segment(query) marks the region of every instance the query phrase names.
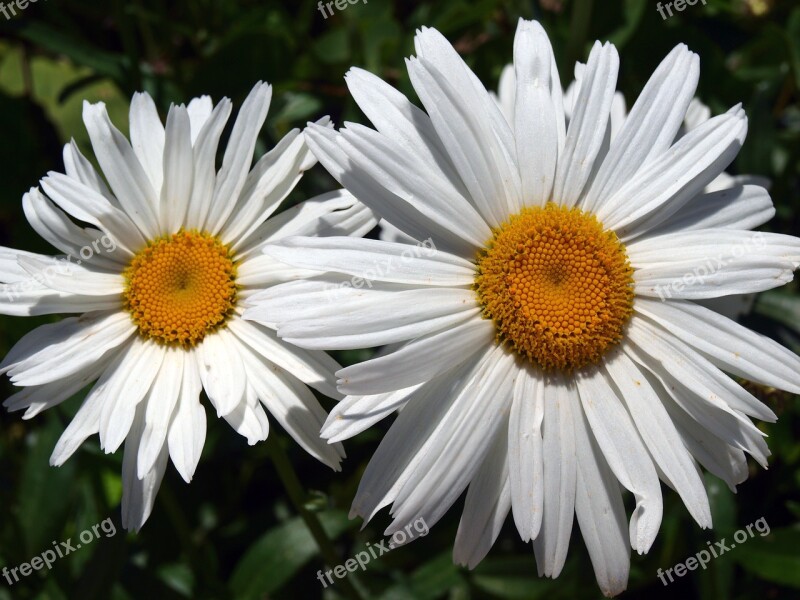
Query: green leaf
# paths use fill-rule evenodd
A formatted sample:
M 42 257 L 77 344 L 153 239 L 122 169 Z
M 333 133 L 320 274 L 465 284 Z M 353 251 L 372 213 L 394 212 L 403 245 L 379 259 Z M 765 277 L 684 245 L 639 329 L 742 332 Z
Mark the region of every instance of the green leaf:
M 237 599 L 242 600 L 263 598 L 279 589 L 286 583 L 307 563 L 317 554 L 318 550 L 316 543 L 300 517 L 296 517 L 271 530 L 252 545 L 236 568 L 231 580 L 231 587 Z M 349 528 L 355 525 L 355 521 L 350 521 L 344 511 L 326 511 L 318 515 L 329 538 L 335 539 Z

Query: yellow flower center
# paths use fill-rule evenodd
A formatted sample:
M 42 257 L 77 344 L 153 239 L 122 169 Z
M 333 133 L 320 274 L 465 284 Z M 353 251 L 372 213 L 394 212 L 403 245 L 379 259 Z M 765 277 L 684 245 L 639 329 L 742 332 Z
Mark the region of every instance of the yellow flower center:
M 499 342 L 506 341 L 518 352 L 545 370 L 572 371 L 597 362 L 611 345 L 619 342 L 633 309 L 633 272 L 624 246 L 613 232 L 604 230 L 602 224 L 592 215 L 575 208 L 569 209 L 549 202 L 545 207 L 526 208 L 494 230 L 493 238 L 478 254 L 475 288 L 486 317 L 495 321 Z
M 236 269 L 230 249 L 215 237 L 204 232 L 182 231 L 150 242 L 147 247 L 137 253 L 125 271 L 126 287 L 124 294 L 125 307 L 130 313 L 142 336 L 170 345 L 193 346 L 202 341 L 206 335 L 222 327 L 233 312 L 237 300 Z

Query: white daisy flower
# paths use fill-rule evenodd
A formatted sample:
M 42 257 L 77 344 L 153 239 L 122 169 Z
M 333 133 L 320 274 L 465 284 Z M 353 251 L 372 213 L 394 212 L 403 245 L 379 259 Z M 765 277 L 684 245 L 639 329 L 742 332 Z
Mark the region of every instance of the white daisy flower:
M 204 388 L 217 413 L 252 444 L 267 438 L 269 426 L 264 407 L 308 453 L 337 470 L 344 450 L 321 442 L 317 434 L 327 415 L 307 386 L 339 398 L 332 373 L 340 367 L 324 352 L 303 350 L 280 340 L 272 330 L 241 319 L 241 302 L 255 291 L 305 275 L 303 271 L 282 266 L 260 252 L 264 244 L 292 235 L 363 235 L 376 224 L 372 213 L 344 190 L 317 197 L 268 219 L 316 160 L 307 148 L 303 132 L 295 128 L 250 169 L 258 134 L 267 116 L 272 87 L 260 82 L 249 94 L 233 126 L 220 170 L 215 167 L 218 144 L 232 108 L 228 98 L 213 106 L 209 97 L 194 98 L 187 106 L 172 106 L 164 127 L 151 97 L 136 93 L 130 108 L 131 143 L 110 122 L 104 104 L 84 104 L 84 119 L 104 180 L 72 142 L 64 147 L 65 174 L 51 172 L 22 198 L 30 226 L 66 256 L 51 257 L 0 247 L 0 312 L 11 315 L 80 314 L 34 330 L 15 345 L 0 366 L 22 390 L 3 403 L 12 411 L 26 409 L 25 420 L 64 401 L 97 379 L 51 456 L 51 465 L 62 465 L 89 436 L 98 432 L 102 449 L 113 454 L 125 441 L 122 513 L 124 527 L 138 530 L 149 517 L 169 457 L 184 480 L 192 480 L 206 436 L 206 415 L 199 396 Z
M 611 596 L 626 588 L 631 545 L 639 554 L 649 551 L 663 518 L 660 479 L 676 490 L 700 527 L 711 527 L 709 504 L 697 461 L 733 487 L 747 478 L 746 452 L 766 467 L 768 448 L 749 416 L 773 422 L 775 414 L 724 373 L 800 393 L 800 359 L 776 343 L 696 304 L 694 300 L 769 289 L 790 281 L 800 261 L 800 238 L 749 231 L 772 204 L 765 189 L 744 201 L 715 199 L 689 204 L 736 157 L 748 125 L 741 106 L 710 119 L 675 142 L 698 80 L 699 58 L 681 44 L 665 57 L 611 143 L 607 127 L 616 89 L 618 55 L 612 44 L 594 44 L 567 127 L 562 89 L 549 41 L 539 23 L 521 21 L 514 42 L 516 93 L 513 126 L 443 35 L 425 28 L 416 35 L 416 56 L 406 60 L 411 81 L 427 113 L 375 76 L 355 68 L 346 76 L 350 92 L 376 129 L 350 123 L 338 132 L 314 125 L 307 130 L 312 151 L 340 183 L 413 241 L 393 242 L 360 239 L 292 237 L 265 248 L 266 254 L 298 268 L 325 270 L 327 274 L 281 285 L 251 297 L 244 317 L 277 327 L 279 337 L 312 350 L 388 346 L 382 356 L 338 371 L 340 391 L 349 395 L 333 411 L 322 433 L 331 443 L 348 438 L 402 408 L 365 471 L 351 513 L 369 520 L 382 508 L 392 504 L 389 535 L 421 517 L 431 527 L 468 488 L 454 550 L 455 561 L 473 567 L 487 554 L 510 510 L 523 541 L 532 540 L 540 573 L 555 578 L 563 568 L 575 515 L 603 592 Z M 634 494 L 636 506 L 627 525 L 620 484 Z M 335 285 L 335 301 L 321 301 Z

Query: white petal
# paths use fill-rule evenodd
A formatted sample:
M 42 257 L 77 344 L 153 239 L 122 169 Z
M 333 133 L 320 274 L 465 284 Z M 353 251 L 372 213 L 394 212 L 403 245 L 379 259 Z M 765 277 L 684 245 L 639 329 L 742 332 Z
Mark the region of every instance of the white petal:
M 26 409 L 22 417 L 26 421 L 46 410 L 60 404 L 70 398 L 100 376 L 109 365 L 110 358 L 105 358 L 70 377 L 47 384 L 36 386 L 25 387 L 5 400 L 2 405 L 7 408 L 9 412 L 13 412 Z
M 108 453 L 116 452 L 128 434 L 133 423 L 137 407 L 150 390 L 163 362 L 165 353 L 163 348 L 155 342 L 143 340 L 140 336 L 134 336 L 127 348 L 118 358 L 113 366 L 114 372 L 109 379 L 107 385 L 108 402 L 102 407 L 100 419 L 100 437 L 101 447 Z
M 257 394 L 252 385 L 248 384 L 245 400 L 239 403 L 235 409 L 223 417 L 235 431 L 247 439 L 248 444 L 252 446 L 259 442 L 267 439 L 269 432 L 269 422 L 266 414 L 258 400 Z
M 390 535 L 420 518 L 430 527 L 439 520 L 472 480 L 496 438 L 506 428 L 516 370 L 514 355 L 505 351 L 501 346 L 496 346 L 489 351 L 480 370 L 455 401 L 447 415 L 442 418 L 426 444 L 430 446 L 398 493 L 392 508 L 393 522 L 385 532 Z
M 180 391 L 184 369 L 185 351 L 179 348 L 170 347 L 165 352 L 160 370 L 154 381 L 146 398 L 142 403 L 145 409 L 145 426 L 142 434 L 137 461 L 137 475 L 142 480 L 155 466 L 167 441 L 167 435 Z
M 257 137 L 265 120 L 271 99 L 272 89 L 270 85 L 260 82 L 253 88 L 240 109 L 224 154 L 222 166 L 217 176 L 209 214 L 205 224 L 208 231 L 215 235 L 219 233 L 223 225 L 235 208 L 238 197 L 243 188 L 252 163 Z
M 340 132 L 340 145 L 347 153 L 353 164 L 368 173 L 388 191 L 406 200 L 408 204 L 441 226 L 447 227 L 457 236 L 470 244 L 476 251 L 491 235 L 491 230 L 485 221 L 459 190 L 420 157 L 402 146 L 394 140 L 366 127 L 353 123 L 348 123 Z M 410 172 L 416 176 L 409 177 Z
M 434 333 L 413 340 L 395 352 L 345 368 L 335 373 L 339 380 L 339 391 L 346 394 L 361 395 L 377 394 L 406 388 L 428 380 L 438 374 L 451 369 L 493 343 L 496 331 L 491 321 L 476 317 L 452 328 Z
M 514 74 L 515 87 L 509 120 L 514 126 L 516 145 L 521 182 L 523 203 L 530 206 L 542 206 L 551 199 L 559 151 L 557 115 L 551 93 L 553 83 L 551 77 L 551 63 L 553 54 L 548 37 L 539 23 L 520 19 L 514 39 Z M 509 96 L 510 89 L 504 95 Z
M 157 193 L 161 191 L 163 179 L 163 161 L 165 145 L 165 129 L 158 114 L 155 104 L 149 94 L 136 92 L 133 96 L 130 107 L 129 120 L 131 145 L 136 157 L 147 175 L 153 190 Z
M 765 468 L 769 451 L 760 431 L 740 412 L 732 409 L 728 403 L 708 388 L 707 377 L 700 379 L 682 351 L 676 351 L 676 347 L 659 336 L 659 332 L 640 318 L 634 318 L 630 324 L 625 346 L 625 352 L 659 379 L 667 392 L 677 405 L 709 432 L 725 442 L 752 455 Z
M 194 144 L 198 137 L 200 132 L 212 114 L 213 106 L 212 100 L 208 94 L 200 97 L 194 98 L 189 102 L 187 109 L 190 121 L 191 129 L 191 143 Z
M 124 211 L 116 207 L 98 192 L 75 180 L 59 173 L 52 172 L 41 181 L 42 188 L 59 207 L 75 219 L 92 224 L 105 233 L 121 248 L 131 256 L 146 244 L 146 240 L 135 224 Z
M 240 343 L 229 331 L 222 329 L 206 337 L 201 344 L 197 346 L 195 353 L 197 360 L 200 377 L 204 388 L 210 400 L 217 411 L 217 416 L 222 417 L 233 411 L 244 398 L 246 390 L 247 378 L 239 347 Z
M 147 473 L 144 478 L 139 478 L 137 472 L 137 459 L 141 435 L 145 425 L 144 406 L 140 404 L 131 433 L 127 439 L 125 447 L 123 462 L 122 524 L 126 530 L 139 531 L 150 515 L 166 469 L 169 453 L 165 443 L 152 470 Z
M 199 397 L 202 390 L 202 386 L 196 360 L 188 356 L 184 361 L 184 369 L 181 382 L 180 396 L 169 427 L 168 440 L 169 454 L 176 469 L 187 483 L 191 482 L 201 456 L 206 436 L 207 425 L 206 414 Z
M 612 597 L 626 590 L 630 566 L 630 547 L 626 538 L 626 514 L 618 483 L 591 433 L 591 428 L 582 410 L 574 410 L 573 414 L 577 461 L 576 493 L 575 510 L 581 533 L 589 553 L 597 583 L 605 596 Z
M 539 534 L 534 540 L 533 546 L 539 574 L 554 578 L 560 574 L 565 562 L 574 519 L 577 467 L 573 411 L 580 410 L 577 389 L 559 376 L 547 381 L 549 396 L 545 395 L 543 445 L 543 478 L 544 495 L 543 518 Z
M 398 493 L 417 469 L 420 462 L 430 447 L 429 441 L 444 418 L 453 408 L 467 384 L 474 380 L 475 375 L 480 372 L 491 350 L 475 356 L 457 369 L 451 375 L 437 378 L 424 385 L 407 398 L 407 402 L 376 450 L 361 479 L 350 513 L 351 519 L 358 515 L 368 521 L 382 508 L 394 501 Z
M 265 244 L 292 236 L 312 236 L 323 237 L 346 236 L 361 237 L 373 229 L 377 223 L 377 218 L 369 208 L 362 204 L 347 190 L 342 189 L 329 192 L 300 203 L 269 219 L 257 228 L 237 250 L 239 256 L 247 256 L 261 252 Z M 241 268 L 245 267 L 246 262 L 239 267 L 241 276 Z
M 321 437 L 332 443 L 346 440 L 364 431 L 390 414 L 403 408 L 409 400 L 412 394 L 421 388 L 422 384 L 418 384 L 407 388 L 383 394 L 360 396 L 347 396 L 332 409 L 320 433 Z
M 183 227 L 192 192 L 194 176 L 194 160 L 191 137 L 190 118 L 185 106 L 171 106 L 166 125 L 166 139 L 163 160 L 164 181 L 161 189 L 159 210 L 160 234 L 171 234 Z
M 237 318 L 229 320 L 228 327 L 232 334 L 265 359 L 292 374 L 301 381 L 331 398 L 340 398 L 336 388 L 334 373 L 341 368 L 335 360 L 325 353 L 305 350 L 287 343 L 279 339 L 274 331 L 256 324 Z
M 699 58 L 688 50 L 685 45 L 680 44 L 664 59 L 648 81 L 633 107 L 622 129 L 616 137 L 581 206 L 585 211 L 594 212 L 601 206 L 652 159 L 659 157 L 673 142 L 684 117 L 688 105 L 694 95 L 699 75 Z
M 234 211 L 222 228 L 220 234 L 223 240 L 236 250 L 240 244 L 248 242 L 251 236 L 259 227 L 278 207 L 299 181 L 304 173 L 306 164 L 312 155 L 305 143 L 305 139 L 300 129 L 294 129 L 281 139 L 278 144 L 258 161 L 248 175 Z
M 509 131 L 508 125 L 496 106 L 484 89 L 470 94 L 450 83 L 447 76 L 433 64 L 424 58 L 409 58 L 406 64 L 412 84 L 431 118 L 434 128 L 445 146 L 470 195 L 469 199 L 489 226 L 496 227 L 510 214 L 518 212 L 521 206 L 521 187 L 516 161 L 516 149 L 512 146 L 505 148 L 494 125 Z M 494 111 L 500 119 L 496 122 L 488 115 Z
M 453 549 L 453 561 L 472 569 L 486 556 L 497 538 L 507 517 L 511 503 L 511 494 L 508 470 L 508 438 L 502 426 L 493 445 L 469 486 Z
M 120 270 L 127 261 L 123 251 L 116 252 L 117 248 L 105 240 L 101 231 L 77 226 L 63 211 L 58 208 L 35 187 L 23 196 L 23 207 L 27 220 L 38 234 L 56 248 L 71 257 L 77 257 L 100 269 L 113 270 Z M 91 251 L 87 260 L 82 251 L 87 248 Z M 108 250 L 110 245 L 115 251 Z
M 763 187 L 754 185 L 734 185 L 724 189 L 702 194 L 696 197 L 684 207 L 647 234 L 655 236 L 699 229 L 723 229 L 752 230 L 769 221 L 775 214 L 775 209 L 769 194 Z
M 78 295 L 93 296 L 99 296 L 111 298 L 120 298 L 125 289 L 125 280 L 122 274 L 98 272 L 68 263 L 55 266 L 51 263 L 23 256 L 19 256 L 19 263 L 30 275 L 35 280 L 54 290 Z
M 217 178 L 216 167 L 216 157 L 219 141 L 232 109 L 231 102 L 226 98 L 218 103 L 193 142 L 194 170 L 194 178 L 192 186 L 192 193 L 186 218 L 186 229 L 204 229 L 210 210 Z
M 479 80 L 443 35 L 435 29 L 424 27 L 417 31 L 415 46 L 418 58 L 407 59 L 406 63 L 413 86 L 431 118 L 433 125 L 470 194 L 475 206 L 490 226 L 496 226 L 510 214 L 518 212 L 521 207 L 521 190 L 513 133 L 498 107 Z
M 419 240 L 430 238 L 435 241 L 436 246 L 459 255 L 472 257 L 475 253 L 472 245 L 450 231 L 447 226 L 433 220 L 419 209 L 409 204 L 407 200 L 389 191 L 368 172 L 354 164 L 340 144 L 341 135 L 329 128 L 310 124 L 304 132 L 310 148 L 321 163 L 334 178 L 364 204 L 381 216 Z
M 709 502 L 703 482 L 670 417 L 653 388 L 633 361 L 620 351 L 604 362 L 604 369 L 620 391 L 620 396 L 625 403 L 636 427 L 656 464 L 667 479 L 668 483 L 677 491 L 689 511 L 700 526 L 704 528 L 710 528 L 712 524 Z
M 647 167 L 643 168 L 614 194 L 598 209 L 597 217 L 607 228 L 615 230 L 625 242 L 657 226 L 677 212 L 689 201 L 700 193 L 738 154 L 747 132 L 747 120 L 743 110 L 736 106 L 732 111 L 714 118 L 679 140 L 661 156 Z
M 649 317 L 667 329 L 674 335 L 693 347 L 717 366 L 725 371 L 764 385 L 800 394 L 800 357 L 771 339 L 742 326 L 712 310 L 687 301 L 658 302 L 653 300 L 643 298 L 637 299 L 635 307 L 638 312 Z
M 466 189 L 431 123 L 430 117 L 408 100 L 404 95 L 375 75 L 359 68 L 351 68 L 345 76 L 345 80 L 353 98 L 378 131 L 386 137 L 396 141 L 410 153 L 421 158 L 424 163 L 440 177 L 445 179 L 462 195 L 466 197 Z
M 76 373 L 98 360 L 107 352 L 122 345 L 136 330 L 127 313 L 116 312 L 103 312 L 68 318 L 56 323 L 41 326 L 25 336 L 14 346 L 0 365 L 0 374 L 7 371 L 13 383 L 25 386 L 46 384 Z
M 63 149 L 63 157 L 66 175 L 82 184 L 99 193 L 103 196 L 113 205 L 117 208 L 121 208 L 118 201 L 111 192 L 105 182 L 88 159 L 82 154 L 74 140 L 71 140 Z
M 341 470 L 339 465 L 344 454 L 343 447 L 338 443 L 330 445 L 320 438 L 319 433 L 327 415 L 322 407 L 307 387 L 290 374 L 275 366 L 267 364 L 264 359 L 245 348 L 242 352 L 249 384 L 253 387 L 261 402 L 287 433 L 311 455 L 336 471 Z
M 472 285 L 475 277 L 475 267 L 469 261 L 439 250 L 429 240 L 418 246 L 346 237 L 326 238 L 302 237 L 290 237 L 278 241 L 265 247 L 264 252 L 272 257 L 297 267 L 326 271 L 335 271 L 372 281 L 383 281 L 414 285 L 455 286 Z
M 544 418 L 546 385 L 542 375 L 527 365 L 519 370 L 515 384 L 509 421 L 508 442 L 508 467 L 514 520 L 523 542 L 527 542 L 537 537 L 541 527 L 543 513 L 544 491 L 543 445 L 542 426 Z
M 148 239 L 154 238 L 159 231 L 156 212 L 157 196 L 155 189 L 127 140 L 113 125 L 108 116 L 104 103 L 91 104 L 84 101 L 83 117 L 85 125 L 90 137 L 96 158 L 115 195 L 126 213 Z
M 659 479 L 651 458 L 622 403 L 601 371 L 578 374 L 577 383 L 582 405 L 595 439 L 614 474 L 623 486 L 634 494 L 637 503 L 630 521 L 630 539 L 632 547 L 641 554 L 649 550 L 658 532 L 663 512 L 663 505 Z
M 595 166 L 595 161 L 606 138 L 606 128 L 615 91 L 619 66 L 619 57 L 613 45 L 596 42 L 590 55 L 576 100 L 576 107 L 570 121 L 563 150 L 559 157 L 553 193 L 553 199 L 567 206 L 576 206 Z M 528 143 L 537 143 L 532 138 Z

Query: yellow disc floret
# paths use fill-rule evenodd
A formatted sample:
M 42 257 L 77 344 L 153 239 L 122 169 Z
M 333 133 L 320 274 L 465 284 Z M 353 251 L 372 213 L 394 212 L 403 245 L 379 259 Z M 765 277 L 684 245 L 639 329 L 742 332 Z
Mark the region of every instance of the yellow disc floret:
M 129 311 L 142 336 L 169 345 L 192 346 L 200 342 L 208 334 L 223 326 L 233 311 L 237 300 L 236 269 L 230 249 L 214 236 L 204 232 L 182 231 L 153 241 L 136 255 L 125 271 L 126 287 L 124 295 L 125 308 Z
M 605 230 L 595 217 L 576 208 L 567 208 L 550 203 L 544 207 L 526 208 L 494 230 L 494 236 L 478 255 L 475 288 L 485 316 L 495 322 L 499 340 L 509 343 L 516 351 L 544 369 L 569 372 L 597 362 L 609 347 L 621 339 L 633 307 L 633 272 L 624 246 L 613 232 Z

